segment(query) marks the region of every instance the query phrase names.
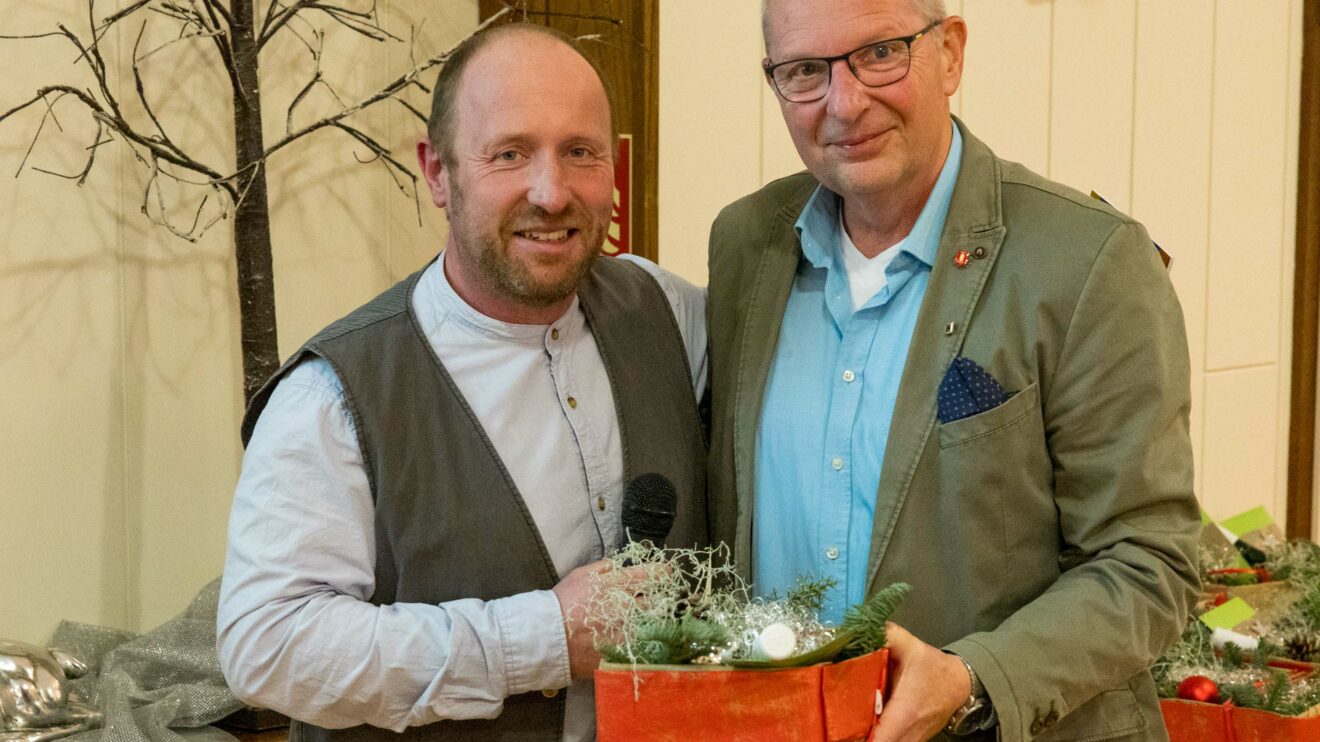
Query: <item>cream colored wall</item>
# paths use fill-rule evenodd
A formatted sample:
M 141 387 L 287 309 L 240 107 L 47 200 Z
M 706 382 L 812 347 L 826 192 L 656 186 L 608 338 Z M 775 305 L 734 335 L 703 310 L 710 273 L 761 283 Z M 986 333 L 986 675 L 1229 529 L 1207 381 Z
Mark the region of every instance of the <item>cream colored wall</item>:
M 1095 190 L 1145 223 L 1153 237 L 1175 256 L 1171 274 L 1186 318 L 1192 365 L 1192 432 L 1199 495 L 1208 513 L 1221 518 L 1262 503 L 1281 521 L 1285 513 L 1288 408 L 1302 1 L 1296 0 L 948 0 L 949 12 L 964 16 L 970 26 L 965 75 L 952 109 L 997 153 L 1083 191 Z M 801 169 L 770 90 L 761 80 L 758 0 L 739 0 L 714 4 L 671 0 L 661 3 L 660 236 L 663 262 L 697 283 L 705 283 L 705 232 L 718 209 L 758 184 Z
M 241 402 L 230 234 L 223 224 L 195 246 L 167 237 L 137 214 L 144 177 L 119 144 L 105 147 L 83 188 L 34 172 L 0 180 L 0 380 L 0 524 L 0 637 L 43 641 L 60 618 L 143 630 L 170 616 L 220 570 L 227 512 L 241 453 L 235 434 Z M 954 0 L 970 27 L 967 73 L 954 110 L 998 152 L 1081 189 L 1095 189 L 1139 218 L 1176 257 L 1172 275 L 1186 314 L 1192 351 L 1198 489 L 1209 512 L 1222 516 L 1261 502 L 1283 516 L 1301 0 Z M 719 208 L 768 180 L 800 169 L 773 97 L 760 78 L 759 0 L 666 0 L 660 4 L 660 229 L 662 265 L 704 284 L 706 229 Z M 423 224 L 379 168 L 358 166 L 351 148 L 329 134 L 290 150 L 272 164 L 273 228 L 282 354 L 317 328 L 414 269 L 437 250 L 444 221 L 424 200 Z M 227 153 L 221 79 L 182 55 L 152 72 L 166 120 L 192 108 L 219 111 L 213 121 L 179 126 L 177 134 L 217 161 Z M 0 80 L 0 110 L 30 94 L 38 84 L 72 74 L 67 49 L 53 41 L 0 42 L 10 66 Z M 444 47 L 475 25 L 475 0 L 395 0 L 381 4 L 396 29 L 425 14 L 420 49 Z M 342 80 L 344 96 L 372 89 L 409 64 L 404 46 L 359 45 L 327 60 L 327 77 Z M 65 172 L 80 170 L 89 130 L 71 106 L 59 117 L 71 140 L 48 128 L 29 164 Z M 62 0 L 2 0 L 4 34 L 44 31 L 59 21 L 86 25 Z M 268 133 L 282 131 L 282 102 L 303 84 L 296 48 L 277 48 L 267 69 Z M 0 172 L 16 171 L 40 116 L 31 114 L 0 126 Z M 409 160 L 418 125 L 397 109 L 367 117 L 399 156 Z M 133 39 L 125 32 L 105 40 L 107 57 L 122 58 Z M 332 33 L 326 47 L 343 49 L 353 41 Z M 308 104 L 308 116 L 332 106 L 325 98 Z
M 150 628 L 176 613 L 221 570 L 228 510 L 242 452 L 236 431 L 242 404 L 231 235 L 228 223 L 219 224 L 195 246 L 169 236 L 139 215 L 144 174 L 120 143 L 101 147 L 92 175 L 82 188 L 30 169 L 79 172 L 94 128 L 68 100 L 56 110 L 68 136 L 60 136 L 49 121 L 22 177 L 12 178 L 41 119 L 36 109 L 0 125 L 0 236 L 0 420 L 0 637 L 43 642 L 61 618 L 134 629 Z M 310 333 L 411 272 L 438 250 L 443 232 L 442 215 L 423 197 L 421 225 L 413 201 L 399 195 L 380 165 L 358 165 L 364 150 L 326 130 L 282 152 L 269 164 L 280 353 L 290 354 Z M 211 163 L 230 157 L 227 92 L 206 48 L 180 46 L 150 58 L 143 66 L 156 111 L 172 134 Z M 327 28 L 325 74 L 351 102 L 411 68 L 407 44 L 367 44 L 335 27 Z M 66 42 L 48 40 L 0 41 L 7 67 L 0 79 L 0 111 L 25 99 L 42 83 L 71 80 L 89 86 Z M 476 27 L 476 0 L 396 0 L 381 4 L 386 25 L 406 40 L 410 25 L 419 25 L 418 56 L 447 48 Z M 307 80 L 306 50 L 288 37 L 263 54 L 267 142 L 283 133 L 285 104 Z M 79 2 L 1 0 L 0 34 L 42 33 L 62 22 L 81 32 L 88 25 Z M 407 163 L 424 126 L 400 107 L 381 108 L 360 118 Z M 131 23 L 103 41 L 103 55 L 113 64 L 126 58 L 138 29 Z M 305 123 L 337 106 L 323 91 L 309 97 L 298 115 Z M 116 80 L 122 97 L 132 98 L 131 76 Z M 109 14 L 114 3 L 101 1 L 98 13 Z

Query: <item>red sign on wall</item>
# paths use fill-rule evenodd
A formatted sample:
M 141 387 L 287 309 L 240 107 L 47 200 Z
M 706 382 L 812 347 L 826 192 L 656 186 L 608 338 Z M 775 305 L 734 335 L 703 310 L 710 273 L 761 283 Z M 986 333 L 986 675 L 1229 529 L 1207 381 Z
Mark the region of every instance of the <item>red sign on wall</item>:
M 632 206 L 631 191 L 632 169 L 631 152 L 632 134 L 619 134 L 615 171 L 614 202 L 607 239 L 602 248 L 603 253 L 607 255 L 616 255 L 632 252 L 631 233 L 631 220 Z

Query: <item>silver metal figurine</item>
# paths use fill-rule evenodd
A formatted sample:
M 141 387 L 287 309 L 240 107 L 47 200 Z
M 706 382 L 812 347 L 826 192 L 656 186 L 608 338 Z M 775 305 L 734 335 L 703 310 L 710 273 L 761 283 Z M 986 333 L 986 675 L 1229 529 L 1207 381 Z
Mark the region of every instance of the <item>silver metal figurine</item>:
M 57 649 L 48 649 L 20 642 L 0 639 L 0 742 L 46 742 L 98 726 L 102 718 L 99 710 L 69 698 L 68 680 L 82 676 L 87 672 L 87 666 L 72 655 Z

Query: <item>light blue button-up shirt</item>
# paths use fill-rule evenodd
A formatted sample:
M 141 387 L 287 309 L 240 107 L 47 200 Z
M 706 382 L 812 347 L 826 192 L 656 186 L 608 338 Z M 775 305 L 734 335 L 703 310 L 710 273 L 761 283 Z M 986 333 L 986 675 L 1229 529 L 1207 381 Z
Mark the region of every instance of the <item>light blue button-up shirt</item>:
M 955 126 L 950 151 L 932 192 L 908 237 L 889 249 L 900 251 L 886 269 L 887 284 L 854 313 L 841 248 L 839 195 L 819 186 L 796 223 L 803 254 L 786 308 L 766 390 L 755 448 L 754 586 L 759 594 L 786 593 L 801 577 L 834 578 L 838 584 L 827 597 L 821 619 L 839 623 L 847 607 L 864 600 L 877 491 L 896 398 L 913 331 L 937 251 L 961 161 L 962 137 Z

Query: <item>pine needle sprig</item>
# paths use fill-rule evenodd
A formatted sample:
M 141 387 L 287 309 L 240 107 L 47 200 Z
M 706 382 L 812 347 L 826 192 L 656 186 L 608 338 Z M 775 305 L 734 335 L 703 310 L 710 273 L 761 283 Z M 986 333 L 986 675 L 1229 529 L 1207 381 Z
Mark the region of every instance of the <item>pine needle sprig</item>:
M 828 592 L 837 586 L 837 580 L 833 578 L 811 579 L 806 579 L 799 577 L 794 588 L 789 590 L 786 597 L 786 601 L 790 609 L 805 616 L 815 616 L 822 610 Z
M 677 620 L 645 620 L 638 625 L 631 646 L 604 643 L 598 649 L 606 661 L 619 663 L 658 664 L 681 664 L 689 662 L 694 658 L 718 653 L 731 639 L 727 630 L 719 624 L 686 615 Z
M 878 591 L 866 601 L 848 609 L 839 628 L 840 633 L 850 634 L 851 638 L 842 653 L 842 657 L 856 657 L 875 651 L 887 645 L 887 623 L 894 612 L 911 591 L 910 584 L 900 582 L 892 584 Z

